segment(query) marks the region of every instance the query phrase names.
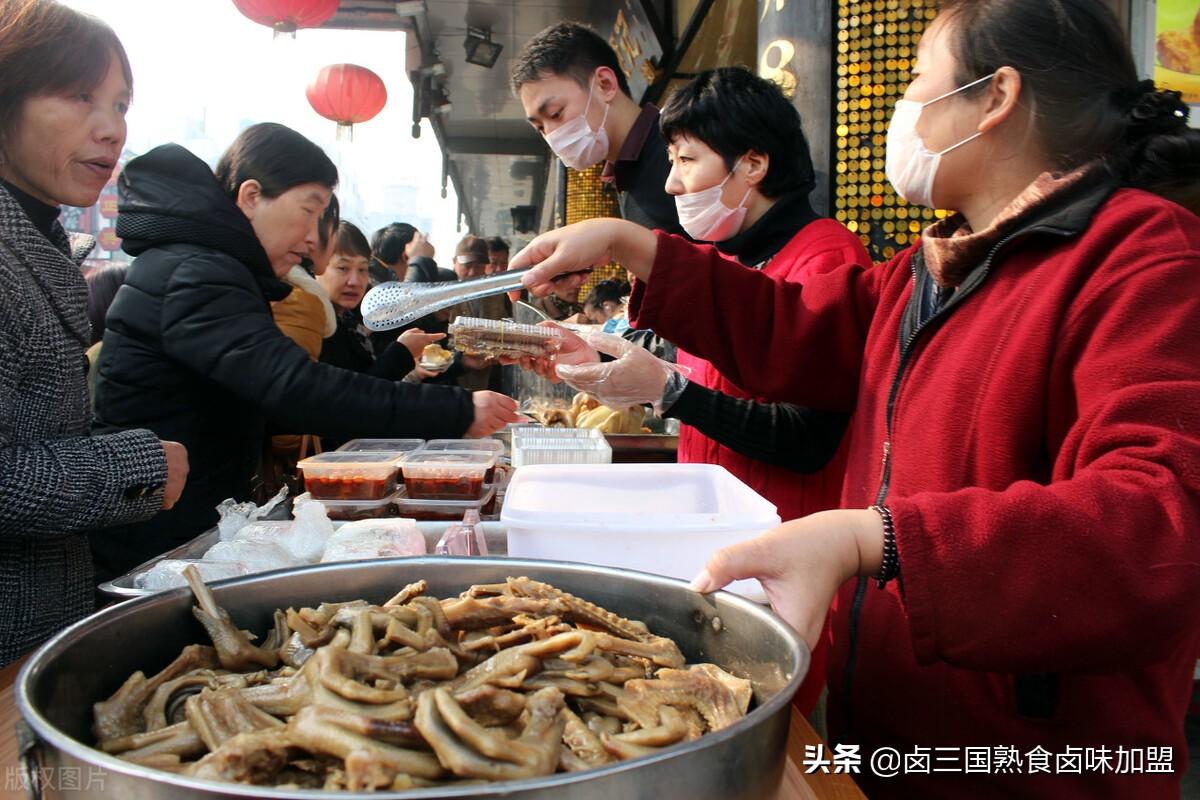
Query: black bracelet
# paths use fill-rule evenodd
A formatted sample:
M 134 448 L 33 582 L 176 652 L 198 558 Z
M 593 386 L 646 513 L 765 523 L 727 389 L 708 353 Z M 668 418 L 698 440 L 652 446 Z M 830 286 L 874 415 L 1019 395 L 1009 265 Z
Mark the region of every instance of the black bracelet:
M 883 589 L 888 582 L 898 577 L 900 570 L 894 524 L 890 509 L 885 506 L 873 505 L 871 509 L 879 514 L 883 523 L 883 556 L 879 572 L 873 576 L 879 589 Z

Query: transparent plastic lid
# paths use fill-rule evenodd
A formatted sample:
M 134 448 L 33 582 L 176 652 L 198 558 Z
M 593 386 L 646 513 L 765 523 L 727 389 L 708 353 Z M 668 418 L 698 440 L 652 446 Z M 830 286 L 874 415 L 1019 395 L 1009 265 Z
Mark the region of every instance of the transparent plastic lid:
M 503 443 L 495 439 L 437 439 L 428 441 L 423 449 L 430 452 L 443 451 L 492 451 L 499 455 L 503 453 L 505 448 Z
M 395 439 L 361 438 L 352 440 L 339 447 L 335 452 L 368 452 L 391 453 L 405 453 L 420 449 L 427 443 L 422 439 Z
M 314 455 L 299 462 L 297 466 L 301 469 L 311 469 L 316 470 L 350 468 L 354 467 L 365 468 L 384 469 L 397 466 L 400 459 L 394 452 L 351 452 L 338 450 Z
M 513 429 L 512 434 L 514 442 L 523 441 L 527 439 L 552 439 L 569 440 L 573 439 L 594 440 L 604 440 L 604 435 L 600 430 L 593 428 L 553 428 L 541 426 L 523 426 Z
M 399 465 L 406 475 L 425 472 L 436 471 L 451 473 L 464 473 L 484 472 L 496 464 L 497 452 L 486 450 L 472 450 L 438 451 L 426 449 L 409 453 Z
M 314 498 L 314 501 L 320 503 L 330 510 L 341 510 L 346 511 L 358 509 L 372 509 L 381 507 L 394 502 L 402 493 L 404 489 L 400 489 L 381 499 L 358 499 L 342 500 Z

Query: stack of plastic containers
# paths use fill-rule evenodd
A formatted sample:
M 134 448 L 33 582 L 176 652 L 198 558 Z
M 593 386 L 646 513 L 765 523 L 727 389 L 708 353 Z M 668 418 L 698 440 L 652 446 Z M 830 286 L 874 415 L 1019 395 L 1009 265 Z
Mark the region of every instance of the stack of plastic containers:
M 401 516 L 421 520 L 460 520 L 468 510 L 476 510 L 483 516 L 494 513 L 496 487 L 487 482 L 487 476 L 494 471 L 499 455 L 493 450 L 434 450 L 426 449 L 409 453 L 400 464 L 404 484 L 395 501 Z
M 512 465 L 516 467 L 544 464 L 608 464 L 612 462 L 612 452 L 611 447 L 601 432 L 595 429 L 549 428 L 532 426 L 513 428 L 512 433 Z
M 331 520 L 354 520 L 393 516 L 393 504 L 398 494 L 398 478 L 404 453 L 389 451 L 333 451 L 319 454 L 302 461 L 297 465 L 303 474 L 306 488 L 313 498 L 323 503 Z

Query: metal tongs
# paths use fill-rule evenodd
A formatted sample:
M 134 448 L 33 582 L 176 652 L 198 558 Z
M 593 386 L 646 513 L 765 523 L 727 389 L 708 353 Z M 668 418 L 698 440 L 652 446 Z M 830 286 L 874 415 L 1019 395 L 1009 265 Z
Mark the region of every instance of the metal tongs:
M 521 279 L 528 269 L 507 271 L 457 282 L 425 283 L 393 282 L 381 283 L 369 291 L 362 300 L 361 310 L 365 325 L 373 331 L 384 331 L 401 327 L 444 308 L 486 297 L 522 289 Z

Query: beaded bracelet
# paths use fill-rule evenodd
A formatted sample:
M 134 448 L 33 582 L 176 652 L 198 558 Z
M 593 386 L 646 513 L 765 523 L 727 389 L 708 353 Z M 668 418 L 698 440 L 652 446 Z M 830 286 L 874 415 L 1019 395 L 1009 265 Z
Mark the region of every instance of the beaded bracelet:
M 873 505 L 871 509 L 879 514 L 883 523 L 883 556 L 879 572 L 872 577 L 876 580 L 878 588 L 883 589 L 888 582 L 898 577 L 900 570 L 894 524 L 890 509 L 885 506 Z

